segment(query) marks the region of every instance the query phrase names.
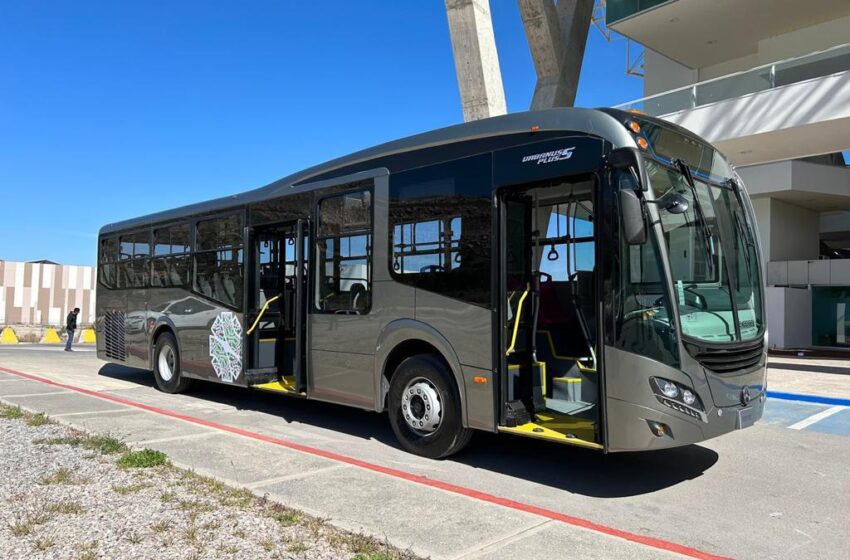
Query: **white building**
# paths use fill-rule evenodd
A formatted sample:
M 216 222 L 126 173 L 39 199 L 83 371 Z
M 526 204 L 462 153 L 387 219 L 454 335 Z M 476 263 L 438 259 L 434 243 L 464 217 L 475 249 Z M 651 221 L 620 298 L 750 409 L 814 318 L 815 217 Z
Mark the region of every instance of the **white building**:
M 850 250 L 850 205 L 850 169 L 839 152 L 850 149 L 850 0 L 607 0 L 606 15 L 608 27 L 646 46 L 644 90 L 646 98 L 624 105 L 683 125 L 718 146 L 735 164 L 753 197 L 767 266 L 767 300 L 770 346 L 780 348 L 823 347 L 850 347 Z

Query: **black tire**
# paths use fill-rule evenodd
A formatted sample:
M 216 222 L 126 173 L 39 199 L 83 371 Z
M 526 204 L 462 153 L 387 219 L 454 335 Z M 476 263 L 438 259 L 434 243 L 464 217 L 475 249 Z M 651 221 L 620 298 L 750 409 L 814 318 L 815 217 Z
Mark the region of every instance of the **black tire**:
M 175 337 L 169 331 L 160 335 L 157 339 L 153 354 L 153 368 L 156 385 L 161 391 L 174 394 L 186 391 L 192 385 L 192 380 L 183 376 L 180 369 L 179 349 Z M 161 369 L 161 360 L 165 361 L 162 366 L 170 368 L 170 372 L 165 369 Z
M 468 444 L 472 436 L 473 430 L 463 427 L 459 394 L 453 377 L 444 363 L 437 357 L 431 354 L 422 354 L 407 358 L 398 367 L 392 377 L 388 397 L 388 410 L 391 427 L 398 440 L 407 451 L 422 456 L 434 459 L 445 458 L 459 451 Z M 420 383 L 438 397 L 440 404 L 440 421 L 430 432 L 413 429 L 410 424 L 414 418 L 427 418 L 423 400 L 419 397 L 417 402 L 402 399 L 407 389 L 415 400 L 415 392 Z M 408 420 L 404 417 L 414 411 L 414 404 L 418 404 L 418 412 Z

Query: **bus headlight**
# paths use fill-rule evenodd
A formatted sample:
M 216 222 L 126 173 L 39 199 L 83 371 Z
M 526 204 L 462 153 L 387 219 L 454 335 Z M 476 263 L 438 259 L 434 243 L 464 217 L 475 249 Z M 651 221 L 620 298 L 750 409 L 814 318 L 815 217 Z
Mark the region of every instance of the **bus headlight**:
M 667 407 L 691 417 L 703 421 L 707 421 L 702 403 L 696 393 L 691 388 L 663 378 L 651 377 L 649 380 L 652 389 L 658 401 Z
M 658 384 L 663 394 L 668 397 L 672 398 L 676 398 L 679 394 L 679 390 L 675 383 L 667 380 L 658 379 Z

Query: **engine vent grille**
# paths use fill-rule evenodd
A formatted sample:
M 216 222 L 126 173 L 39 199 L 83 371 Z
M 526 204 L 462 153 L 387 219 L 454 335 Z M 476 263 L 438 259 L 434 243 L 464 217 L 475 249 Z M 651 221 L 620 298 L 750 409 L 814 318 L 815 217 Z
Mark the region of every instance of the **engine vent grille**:
M 127 354 L 125 336 L 125 326 L 126 318 L 125 313 L 116 311 L 109 311 L 105 313 L 104 324 L 105 354 L 109 358 L 121 361 L 126 361 Z
M 764 341 L 762 337 L 754 341 L 740 344 L 732 348 L 708 346 L 702 346 L 690 343 L 686 343 L 685 345 L 690 354 L 706 368 L 719 374 L 732 373 L 752 368 L 760 364 L 762 359 L 764 348 Z

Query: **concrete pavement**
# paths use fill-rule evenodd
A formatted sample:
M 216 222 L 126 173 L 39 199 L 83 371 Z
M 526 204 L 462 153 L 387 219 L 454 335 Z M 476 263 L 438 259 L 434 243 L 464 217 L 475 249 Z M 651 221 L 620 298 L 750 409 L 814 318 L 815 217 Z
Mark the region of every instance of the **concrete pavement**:
M 850 364 L 847 360 L 783 356 L 770 356 L 768 361 L 769 365 L 768 389 L 776 391 L 850 399 Z
M 501 435 L 478 434 L 470 449 L 449 461 L 429 461 L 398 450 L 384 416 L 332 405 L 207 384 L 186 395 L 167 395 L 154 390 L 150 373 L 102 363 L 85 350 L 71 354 L 17 347 L 0 349 L 0 366 L 90 391 L 97 396 L 0 372 L 0 399 L 51 414 L 63 421 L 91 430 L 110 433 L 167 453 L 175 462 L 326 518 L 345 528 L 362 529 L 432 558 L 502 558 L 521 554 L 551 558 L 712 557 L 716 555 L 746 558 L 843 558 L 850 545 L 847 490 L 850 449 L 847 437 L 767 423 L 702 444 L 663 452 L 604 456 L 582 450 Z

